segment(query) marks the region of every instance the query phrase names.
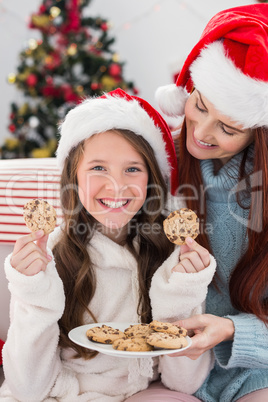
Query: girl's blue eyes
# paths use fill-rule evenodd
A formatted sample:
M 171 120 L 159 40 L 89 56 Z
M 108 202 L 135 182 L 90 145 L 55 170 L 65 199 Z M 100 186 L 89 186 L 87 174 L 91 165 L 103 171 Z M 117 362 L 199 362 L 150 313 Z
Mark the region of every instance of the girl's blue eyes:
M 136 172 L 140 171 L 141 170 L 135 167 L 131 167 L 127 169 L 126 172 L 131 172 L 129 173 Z M 90 170 L 100 171 L 107 170 L 104 167 L 100 166 L 95 166 Z
M 230 132 L 229 132 L 225 130 L 224 126 L 221 122 L 220 124 L 220 127 L 223 133 L 229 135 L 229 136 L 233 136 L 235 134 Z M 198 102 L 199 101 L 196 101 L 195 106 L 198 111 L 202 113 L 206 113 L 208 111 L 205 109 L 203 109 L 199 107 Z
M 127 172 L 136 172 L 141 171 L 139 169 L 134 167 L 131 167 L 127 169 Z

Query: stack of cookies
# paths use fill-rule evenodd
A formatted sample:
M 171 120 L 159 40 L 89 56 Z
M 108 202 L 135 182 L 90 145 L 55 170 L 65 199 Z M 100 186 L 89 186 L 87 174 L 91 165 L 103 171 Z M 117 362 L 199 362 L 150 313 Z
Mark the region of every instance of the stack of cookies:
M 180 349 L 186 347 L 188 343 L 186 338 L 187 334 L 187 330 L 181 327 L 175 325 L 154 320 L 149 324 L 139 324 L 131 325 L 127 328 L 123 332 L 106 325 L 103 325 L 99 327 L 94 327 L 87 330 L 86 334 L 89 340 L 96 342 L 107 344 L 111 344 L 115 350 L 140 352 L 143 351 L 150 351 L 158 349 L 156 348 L 167 349 Z

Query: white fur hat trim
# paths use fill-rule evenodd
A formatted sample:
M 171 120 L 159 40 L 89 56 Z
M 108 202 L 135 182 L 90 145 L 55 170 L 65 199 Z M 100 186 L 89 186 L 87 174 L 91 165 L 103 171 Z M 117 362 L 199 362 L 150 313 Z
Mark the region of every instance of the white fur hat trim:
M 134 99 L 130 101 L 121 97 L 112 96 L 108 94 L 105 98 L 91 98 L 84 101 L 69 112 L 60 127 L 60 132 L 61 136 L 57 151 L 57 157 L 58 165 L 62 171 L 64 163 L 71 150 L 83 141 L 95 134 L 114 129 L 126 129 L 130 130 L 146 139 L 153 149 L 161 171 L 166 178 L 170 173 L 170 168 L 167 156 L 166 149 L 161 130 L 155 124 L 153 120 L 143 108 L 139 105 L 138 101 Z
M 155 97 L 158 104 L 161 110 L 165 115 L 174 117 L 184 115 L 184 110 L 185 104 L 189 95 L 185 89 L 181 87 L 178 87 L 174 84 L 170 84 L 165 86 L 160 87 L 156 90 Z
M 221 41 L 216 41 L 204 48 L 201 53 L 190 66 L 191 77 L 195 87 L 211 102 L 220 113 L 227 116 L 237 123 L 242 125 L 245 128 L 250 128 L 264 126 L 268 125 L 268 82 L 255 79 L 243 73 L 227 56 Z

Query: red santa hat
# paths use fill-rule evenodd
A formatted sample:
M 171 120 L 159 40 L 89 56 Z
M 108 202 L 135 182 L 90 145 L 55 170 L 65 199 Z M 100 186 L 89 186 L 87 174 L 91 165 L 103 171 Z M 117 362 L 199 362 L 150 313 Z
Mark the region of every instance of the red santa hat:
M 159 88 L 156 93 L 156 98 L 163 113 L 170 116 L 180 116 L 184 114 L 184 106 L 191 90 L 196 87 L 214 106 L 217 110 L 245 128 L 268 126 L 268 4 L 252 4 L 222 11 L 215 15 L 208 23 L 199 41 L 189 54 L 182 68 L 175 84 Z
M 69 112 L 60 126 L 60 132 L 61 136 L 57 151 L 57 157 L 59 168 L 63 168 L 65 160 L 68 156 L 71 150 L 81 142 L 95 134 L 114 129 L 128 129 L 141 136 L 150 144 L 154 152 L 161 171 L 164 177 L 170 181 L 170 191 L 174 195 L 178 185 L 178 174 L 177 161 L 175 149 L 171 134 L 168 125 L 159 113 L 146 101 L 138 97 L 129 95 L 121 89 L 117 89 L 97 98 L 88 98 Z

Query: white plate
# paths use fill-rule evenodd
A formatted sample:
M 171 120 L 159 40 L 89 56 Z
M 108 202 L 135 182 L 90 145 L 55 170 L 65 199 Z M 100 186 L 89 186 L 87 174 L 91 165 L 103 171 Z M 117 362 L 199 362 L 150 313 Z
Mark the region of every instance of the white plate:
M 68 335 L 71 340 L 75 343 L 86 348 L 94 350 L 109 355 L 121 357 L 131 357 L 135 358 L 140 357 L 151 357 L 169 354 L 177 353 L 182 351 L 186 349 L 190 346 L 192 342 L 190 337 L 186 337 L 188 344 L 185 348 L 177 349 L 159 349 L 151 351 L 138 352 L 128 351 L 121 351 L 113 349 L 112 345 L 103 344 L 90 341 L 86 335 L 86 331 L 90 328 L 98 326 L 106 325 L 123 331 L 131 325 L 135 325 L 135 323 L 124 323 L 107 322 L 103 323 L 97 323 L 80 326 L 75 328 L 70 331 Z

